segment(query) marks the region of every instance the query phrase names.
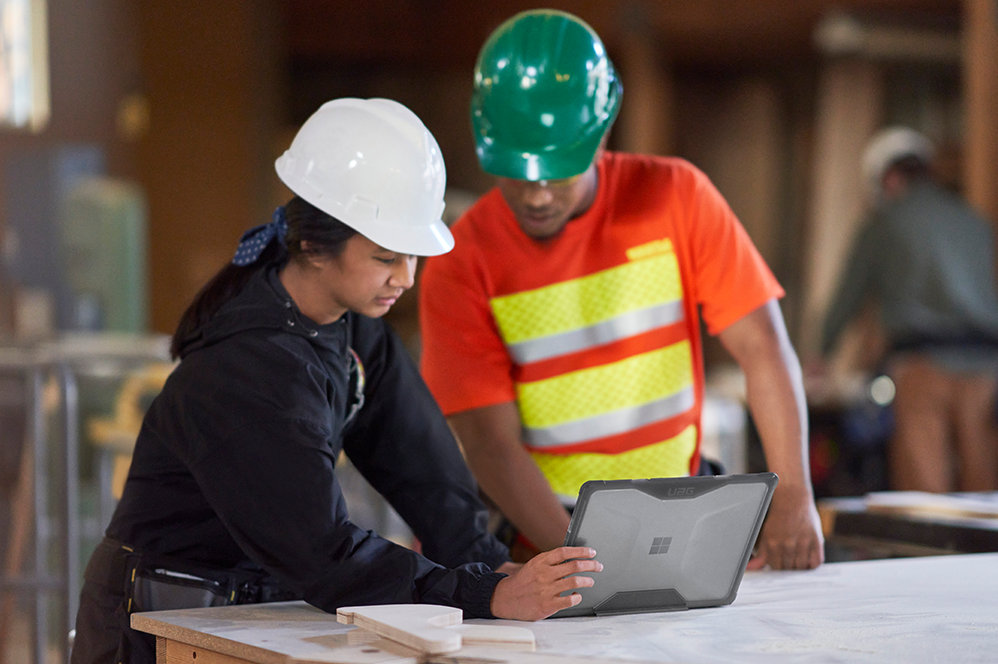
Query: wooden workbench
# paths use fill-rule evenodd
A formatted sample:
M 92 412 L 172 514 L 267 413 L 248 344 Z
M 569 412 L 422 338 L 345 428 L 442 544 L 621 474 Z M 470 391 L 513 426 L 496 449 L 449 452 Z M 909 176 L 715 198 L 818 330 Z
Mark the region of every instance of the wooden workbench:
M 872 493 L 862 497 L 827 498 L 817 501 L 826 543 L 826 551 L 832 559 L 886 558 L 963 553 L 983 553 L 998 552 L 998 492 L 937 494 L 895 491 Z
M 391 645 L 300 602 L 144 613 L 133 615 L 133 626 L 159 636 L 160 663 L 233 664 L 297 664 L 342 661 L 336 658 L 353 651 L 362 662 L 478 664 L 482 662 L 527 664 L 633 662 L 741 663 L 824 662 L 863 663 L 998 662 L 998 553 L 990 553 L 834 563 L 812 571 L 774 572 L 747 572 L 735 602 L 729 606 L 677 612 L 606 617 L 552 619 L 531 623 L 504 621 L 467 621 L 473 623 L 512 624 L 529 627 L 536 634 L 537 650 L 531 653 L 476 648 L 433 659 Z

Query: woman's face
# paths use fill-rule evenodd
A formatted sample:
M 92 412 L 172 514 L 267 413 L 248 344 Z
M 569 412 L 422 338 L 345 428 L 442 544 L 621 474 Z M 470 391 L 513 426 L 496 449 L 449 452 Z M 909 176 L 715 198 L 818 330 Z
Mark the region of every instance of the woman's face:
M 413 286 L 417 262 L 417 257 L 387 250 L 358 233 L 345 242 L 343 251 L 337 256 L 312 257 L 312 263 L 318 267 L 318 287 L 323 310 L 328 312 L 330 318 L 323 322 L 330 322 L 337 319 L 348 310 L 371 317 L 384 316 L 402 293 Z

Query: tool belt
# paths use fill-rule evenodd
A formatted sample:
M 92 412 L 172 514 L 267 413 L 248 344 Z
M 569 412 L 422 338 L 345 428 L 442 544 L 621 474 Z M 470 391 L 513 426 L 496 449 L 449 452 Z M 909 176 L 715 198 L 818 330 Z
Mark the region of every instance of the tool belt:
M 953 348 L 957 348 L 998 351 L 998 338 L 987 333 L 969 332 L 968 333 L 945 335 L 931 335 L 927 334 L 909 335 L 893 340 L 890 349 L 891 353 L 916 352 L 938 350 Z
M 86 578 L 110 588 L 120 588 L 124 594 L 126 612 L 180 609 L 292 600 L 301 598 L 282 587 L 271 577 L 260 571 L 252 570 L 215 568 L 157 554 L 139 552 L 116 540 L 104 538 L 93 555 L 86 571 Z

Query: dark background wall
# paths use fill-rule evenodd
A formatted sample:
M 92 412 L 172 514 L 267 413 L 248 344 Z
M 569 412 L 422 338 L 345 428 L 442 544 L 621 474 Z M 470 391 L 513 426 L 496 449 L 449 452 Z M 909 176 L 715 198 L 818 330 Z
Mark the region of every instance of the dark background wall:
M 51 122 L 38 133 L 0 129 L 0 159 L 7 170 L 26 154 L 43 159 L 77 145 L 97 146 L 106 174 L 138 184 L 147 201 L 147 259 L 150 329 L 169 333 L 193 292 L 230 256 L 239 232 L 262 221 L 286 196 L 271 167 L 299 124 L 325 100 L 339 96 L 390 96 L 410 106 L 437 136 L 447 162 L 452 208 L 490 185 L 475 163 L 467 115 L 472 70 L 479 45 L 493 28 L 515 12 L 535 5 L 517 0 L 484 2 L 401 0 L 216 0 L 206 3 L 178 3 L 168 0 L 50 0 L 48 4 L 52 102 Z M 995 161 L 998 128 L 993 80 L 995 3 L 991 0 L 767 0 L 702 0 L 698 2 L 582 1 L 546 3 L 579 14 L 600 32 L 625 84 L 624 104 L 610 147 L 683 155 L 705 170 L 728 198 L 789 292 L 783 305 L 796 340 L 805 348 L 862 206 L 857 153 L 871 133 L 886 121 L 912 123 L 942 142 L 948 181 L 970 192 L 991 213 L 998 207 L 990 180 L 980 175 Z M 10 177 L 0 181 L 0 230 L 22 222 L 11 219 L 10 198 L 37 200 L 42 217 L 53 183 L 40 181 L 30 196 L 12 196 Z M 396 312 L 403 324 L 414 314 L 412 297 Z

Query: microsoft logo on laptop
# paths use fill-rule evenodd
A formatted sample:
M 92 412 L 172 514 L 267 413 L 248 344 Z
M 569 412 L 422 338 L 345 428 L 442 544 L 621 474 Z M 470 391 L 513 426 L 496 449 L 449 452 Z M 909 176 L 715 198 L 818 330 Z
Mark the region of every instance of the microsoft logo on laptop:
M 671 537 L 654 537 L 649 554 L 650 555 L 663 554 L 667 553 L 672 539 Z

